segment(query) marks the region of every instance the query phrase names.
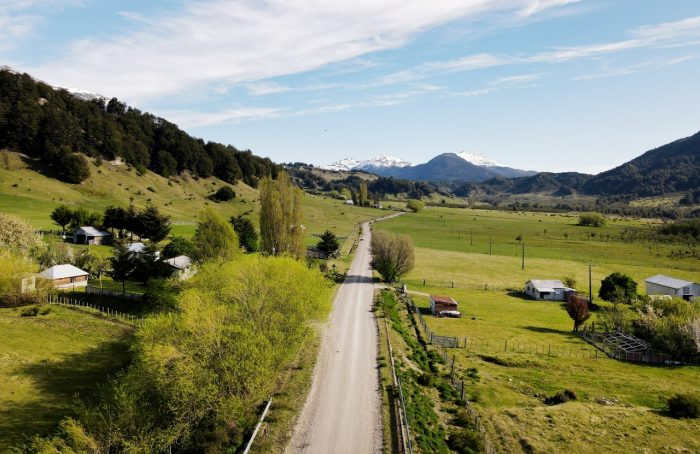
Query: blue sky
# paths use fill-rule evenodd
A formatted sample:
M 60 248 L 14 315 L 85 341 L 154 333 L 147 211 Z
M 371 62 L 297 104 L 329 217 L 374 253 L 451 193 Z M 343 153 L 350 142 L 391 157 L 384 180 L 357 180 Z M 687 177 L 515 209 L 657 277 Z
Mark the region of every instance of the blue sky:
M 171 120 L 196 136 L 250 149 L 279 162 L 329 163 L 346 156 L 361 159 L 387 153 L 418 163 L 444 152 L 476 151 L 507 165 L 534 170 L 600 172 L 624 162 L 647 150 L 700 130 L 700 4 L 697 0 L 379 0 L 330 1 L 326 0 L 204 0 L 194 1 L 0 0 L 0 62 L 56 85 L 117 97 L 136 107 Z

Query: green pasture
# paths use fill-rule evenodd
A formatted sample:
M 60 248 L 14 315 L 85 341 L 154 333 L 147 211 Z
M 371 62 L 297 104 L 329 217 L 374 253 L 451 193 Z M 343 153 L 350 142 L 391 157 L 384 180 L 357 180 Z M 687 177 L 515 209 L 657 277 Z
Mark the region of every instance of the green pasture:
M 671 251 L 695 247 L 687 244 L 659 244 L 642 239 L 658 224 L 647 220 L 625 219 L 610 220 L 604 228 L 579 227 L 575 215 L 527 213 L 461 209 L 433 208 L 376 224 L 374 228 L 411 235 L 416 245 L 416 267 L 403 278 L 418 305 L 427 313 L 429 293 L 449 295 L 458 301 L 462 319 L 425 317 L 430 328 L 437 334 L 470 339 L 470 349 L 449 349 L 467 386 L 468 395 L 482 416 L 489 436 L 502 451 L 547 452 L 696 452 L 700 450 L 700 420 L 675 420 L 664 414 L 667 399 L 677 393 L 700 394 L 700 367 L 651 366 L 620 362 L 603 357 L 571 332 L 573 324 L 559 303 L 528 300 L 519 293 L 527 279 L 560 279 L 573 274 L 579 291 L 588 292 L 588 264 L 592 264 L 592 283 L 595 300 L 601 279 L 614 271 L 626 272 L 638 282 L 639 293 L 644 293 L 644 278 L 660 273 L 697 281 L 700 276 L 700 259 L 671 257 Z M 544 405 L 544 398 L 569 388 L 577 394 L 578 400 L 555 406 Z M 525 270 L 522 269 L 522 246 L 516 237 L 521 236 L 525 245 Z M 468 368 L 476 368 L 479 379 L 469 378 Z
M 599 228 L 577 226 L 578 214 L 564 214 L 538 213 L 428 207 L 419 213 L 406 215 L 383 223 L 377 228 L 411 235 L 417 247 L 445 251 L 451 251 L 487 255 L 521 258 L 523 242 L 525 246 L 526 267 L 528 259 L 566 260 L 584 264 L 630 266 L 638 266 L 700 273 L 700 259 L 680 259 L 670 256 L 672 251 L 687 250 L 693 246 L 683 243 L 669 244 L 641 239 L 658 227 L 659 223 L 646 220 L 612 218 L 607 225 Z
M 0 452 L 6 452 L 12 445 L 23 442 L 31 435 L 51 433 L 63 417 L 73 414 L 78 400 L 75 396 L 89 398 L 97 395 L 99 386 L 107 381 L 108 376 L 124 366 L 129 358 L 128 348 L 129 328 L 103 319 L 66 308 L 52 305 L 50 314 L 31 317 L 21 317 L 21 311 L 25 308 L 13 309 L 0 309 L 0 402 Z

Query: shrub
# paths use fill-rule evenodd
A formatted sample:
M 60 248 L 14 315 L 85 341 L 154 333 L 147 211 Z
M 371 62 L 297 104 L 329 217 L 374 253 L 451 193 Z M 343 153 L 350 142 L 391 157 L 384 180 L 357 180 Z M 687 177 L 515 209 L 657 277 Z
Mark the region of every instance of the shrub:
M 52 308 L 50 306 L 46 305 L 41 307 L 39 313 L 40 315 L 45 316 L 51 313 L 52 312 Z
M 593 212 L 591 213 L 585 213 L 580 215 L 578 224 L 582 226 L 603 227 L 606 223 L 606 218 L 600 213 Z
M 561 392 L 556 393 L 555 395 L 548 397 L 543 402 L 548 405 L 556 405 L 561 404 L 567 402 L 571 400 L 576 400 L 577 398 L 575 392 L 567 389 Z
M 668 411 L 670 415 L 675 418 L 685 418 L 694 419 L 700 417 L 700 399 L 694 396 L 685 394 L 680 394 L 668 399 Z
M 433 383 L 432 375 L 428 373 L 418 375 L 416 382 L 422 386 L 426 386 L 427 387 L 432 385 Z
M 414 212 L 418 212 L 422 210 L 424 208 L 424 204 L 422 201 L 418 200 L 409 200 L 406 205 L 406 208 Z
M 214 199 L 218 201 L 227 201 L 231 200 L 235 197 L 235 193 L 231 187 L 227 186 L 223 186 L 218 189 L 214 195 Z
M 607 301 L 620 302 L 624 302 L 629 303 L 637 297 L 637 282 L 630 277 L 620 272 L 614 272 L 601 281 L 601 286 L 599 292 L 599 297 Z
M 27 308 L 26 308 L 22 311 L 20 315 L 23 317 L 33 317 L 38 315 L 41 309 L 37 306 L 32 306 Z
M 478 433 L 472 430 L 464 429 L 459 429 L 450 432 L 447 442 L 448 447 L 455 452 L 469 454 L 483 452 L 484 448 L 482 439 Z
M 463 408 L 458 408 L 454 415 L 452 422 L 455 425 L 462 428 L 473 428 L 472 420 L 468 412 Z

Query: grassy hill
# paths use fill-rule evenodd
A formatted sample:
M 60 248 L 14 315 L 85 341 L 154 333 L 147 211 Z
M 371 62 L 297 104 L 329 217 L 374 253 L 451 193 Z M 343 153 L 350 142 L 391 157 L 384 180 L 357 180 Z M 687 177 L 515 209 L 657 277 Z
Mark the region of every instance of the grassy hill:
M 57 229 L 48 215 L 57 206 L 61 204 L 102 212 L 109 205 L 127 206 L 130 202 L 140 209 L 151 203 L 173 219 L 173 234 L 187 236 L 194 234 L 198 213 L 208 204 L 226 218 L 236 215 L 247 215 L 257 226 L 258 220 L 258 190 L 240 182 L 233 186 L 237 196 L 232 201 L 217 203 L 207 198 L 226 183 L 214 177 L 197 178 L 185 173 L 175 177 L 166 178 L 149 171 L 141 174 L 133 167 L 123 164 L 116 164 L 105 161 L 98 167 L 92 159 L 92 175 L 81 184 L 68 184 L 34 171 L 31 167 L 31 161 L 17 153 L 2 151 L 0 155 L 0 211 L 17 214 L 40 229 Z M 314 236 L 328 228 L 333 230 L 340 236 L 348 236 L 358 222 L 380 216 L 380 212 L 374 209 L 346 206 L 342 201 L 324 197 L 308 195 L 304 200 L 304 217 L 308 242 L 314 242 Z

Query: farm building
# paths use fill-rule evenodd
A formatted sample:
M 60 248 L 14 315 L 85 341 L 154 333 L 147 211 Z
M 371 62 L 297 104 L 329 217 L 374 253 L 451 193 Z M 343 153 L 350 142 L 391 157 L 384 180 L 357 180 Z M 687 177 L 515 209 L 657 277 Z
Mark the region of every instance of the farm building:
M 524 290 L 524 293 L 533 298 L 538 300 L 561 301 L 565 301 L 568 294 L 575 292 L 575 290 L 567 287 L 559 280 L 541 280 L 533 279 L 526 282 Z
M 680 297 L 690 301 L 700 297 L 700 284 L 670 277 L 663 275 L 656 275 L 645 280 L 646 288 L 646 293 L 649 295 L 667 295 L 673 297 Z
M 172 277 L 175 277 L 179 279 L 187 279 L 196 273 L 193 268 L 192 259 L 184 255 L 181 255 L 176 257 L 164 260 L 164 263 L 168 264 L 172 269 Z
M 70 264 L 63 264 L 53 266 L 45 270 L 38 274 L 38 277 L 51 281 L 54 287 L 58 289 L 72 289 L 80 287 L 86 287 L 88 283 L 89 273 L 86 272 Z
M 106 244 L 112 244 L 113 236 L 111 233 L 97 229 L 91 226 L 83 226 L 76 230 L 73 235 L 73 242 L 77 244 L 97 245 Z
M 349 199 L 345 201 L 345 204 L 348 205 L 354 205 L 354 201 L 353 200 L 349 200 Z
M 433 295 L 429 295 L 430 305 L 431 314 L 439 316 L 443 312 L 454 312 L 457 310 L 458 304 L 453 298 L 447 296 Z

